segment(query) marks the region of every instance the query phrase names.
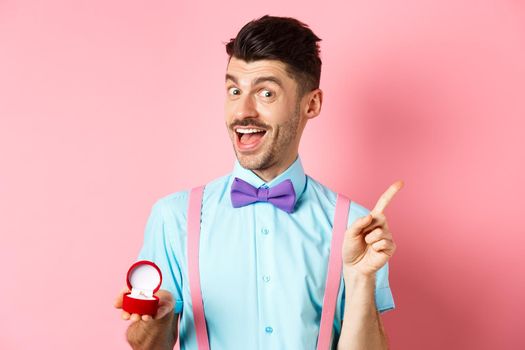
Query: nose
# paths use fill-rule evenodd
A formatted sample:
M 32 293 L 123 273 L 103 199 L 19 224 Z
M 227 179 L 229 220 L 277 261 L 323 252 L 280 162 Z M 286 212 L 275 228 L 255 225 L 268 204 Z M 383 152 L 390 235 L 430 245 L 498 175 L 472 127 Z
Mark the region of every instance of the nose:
M 257 117 L 258 113 L 257 114 L 256 103 L 253 96 L 249 94 L 245 94 L 239 98 L 236 102 L 234 109 L 234 114 L 237 119 L 242 119 L 252 117 Z

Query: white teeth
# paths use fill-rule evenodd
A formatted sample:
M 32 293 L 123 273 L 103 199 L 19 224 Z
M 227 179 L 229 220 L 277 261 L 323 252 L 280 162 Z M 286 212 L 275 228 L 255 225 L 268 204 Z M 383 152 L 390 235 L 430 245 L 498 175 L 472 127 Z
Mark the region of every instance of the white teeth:
M 236 129 L 237 132 L 245 134 L 249 133 L 264 132 L 264 130 L 250 129 Z

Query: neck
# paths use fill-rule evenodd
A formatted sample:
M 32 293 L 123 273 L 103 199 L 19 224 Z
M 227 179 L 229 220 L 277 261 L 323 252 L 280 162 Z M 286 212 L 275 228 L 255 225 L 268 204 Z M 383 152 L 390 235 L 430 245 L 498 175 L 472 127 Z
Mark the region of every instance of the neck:
M 282 173 L 289 167 L 290 167 L 297 158 L 298 154 L 292 154 L 283 161 L 270 167 L 265 169 L 261 169 L 253 170 L 255 174 L 267 183 L 271 181 L 276 177 Z

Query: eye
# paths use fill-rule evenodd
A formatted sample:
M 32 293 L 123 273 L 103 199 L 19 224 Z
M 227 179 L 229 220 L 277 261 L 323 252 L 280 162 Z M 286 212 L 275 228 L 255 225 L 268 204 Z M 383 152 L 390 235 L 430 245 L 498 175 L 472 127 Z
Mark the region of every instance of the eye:
M 240 90 L 239 89 L 235 87 L 232 87 L 228 89 L 228 94 L 231 95 L 238 95 L 240 94 Z
M 260 91 L 260 95 L 265 98 L 270 98 L 274 96 L 273 92 L 269 90 L 265 89 L 264 89 Z

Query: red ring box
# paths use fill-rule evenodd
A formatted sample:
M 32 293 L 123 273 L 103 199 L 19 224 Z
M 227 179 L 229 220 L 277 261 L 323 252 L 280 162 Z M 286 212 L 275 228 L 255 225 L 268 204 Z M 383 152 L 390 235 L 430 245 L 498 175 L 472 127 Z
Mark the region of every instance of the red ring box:
M 153 262 L 145 260 L 141 260 L 133 264 L 128 271 L 127 276 L 127 284 L 131 292 L 124 294 L 122 308 L 129 313 L 134 313 L 142 315 L 148 315 L 155 316 L 158 308 L 159 298 L 153 294 L 160 289 L 160 287 L 162 280 L 162 275 L 158 266 Z

